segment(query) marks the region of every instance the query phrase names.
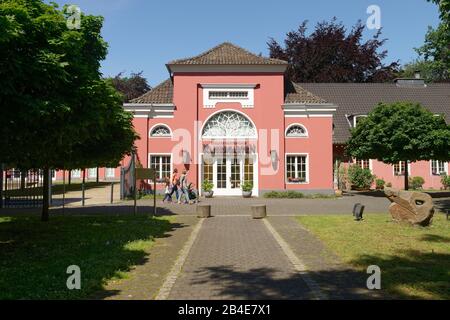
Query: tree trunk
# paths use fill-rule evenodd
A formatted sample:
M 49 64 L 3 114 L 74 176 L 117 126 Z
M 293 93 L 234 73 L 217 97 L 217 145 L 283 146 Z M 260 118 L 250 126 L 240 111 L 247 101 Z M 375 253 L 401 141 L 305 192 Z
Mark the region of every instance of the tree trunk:
M 96 182 L 98 185 L 99 181 L 99 169 L 97 166 L 96 171 Z
M 68 184 L 70 187 L 71 183 L 71 174 L 72 170 L 69 170 L 68 173 Z
M 85 182 L 86 174 L 86 169 L 83 169 L 82 174 L 82 183 L 84 186 Z
M 50 171 L 49 168 L 44 168 L 43 171 L 43 202 L 41 219 L 44 223 L 45 222 L 49 221 L 49 185 L 50 187 L 49 180 L 49 175 Z
M 25 190 L 25 182 L 26 184 L 25 180 L 27 172 L 28 171 L 22 170 L 20 170 L 20 188 L 22 191 Z
M 405 180 L 404 181 L 404 188 L 405 190 L 409 190 L 409 178 L 408 163 L 409 162 L 405 161 L 405 172 L 404 176 Z

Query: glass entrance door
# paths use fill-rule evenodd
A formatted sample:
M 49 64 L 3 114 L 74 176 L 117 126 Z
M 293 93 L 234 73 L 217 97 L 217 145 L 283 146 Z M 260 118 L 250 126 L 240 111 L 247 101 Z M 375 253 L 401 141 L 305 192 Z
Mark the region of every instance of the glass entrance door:
M 208 180 L 214 184 L 214 195 L 242 195 L 241 186 L 244 181 L 250 181 L 255 186 L 253 169 L 254 171 L 254 158 L 251 156 L 240 156 L 236 154 L 224 155 L 216 156 L 212 162 L 208 164 L 204 160 L 202 166 L 203 180 Z

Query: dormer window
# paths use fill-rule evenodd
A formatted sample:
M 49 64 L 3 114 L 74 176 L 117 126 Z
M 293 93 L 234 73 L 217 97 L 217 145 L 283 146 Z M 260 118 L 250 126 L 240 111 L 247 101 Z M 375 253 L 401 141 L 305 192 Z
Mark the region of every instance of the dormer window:
M 353 127 L 355 128 L 361 119 L 365 118 L 368 116 L 366 115 L 354 115 L 353 118 Z

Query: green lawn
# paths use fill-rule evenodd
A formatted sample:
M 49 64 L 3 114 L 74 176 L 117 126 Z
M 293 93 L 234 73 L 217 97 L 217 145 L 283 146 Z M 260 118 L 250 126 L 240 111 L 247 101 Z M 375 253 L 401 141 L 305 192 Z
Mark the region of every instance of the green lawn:
M 392 222 L 388 214 L 370 214 L 365 216 L 365 220 L 361 222 L 353 221 L 351 216 L 306 216 L 297 218 L 301 224 L 319 237 L 326 245 L 346 262 L 361 272 L 366 272 L 368 265 L 378 265 L 382 272 L 382 287 L 391 297 L 413 299 L 450 299 L 450 222 L 441 214 L 436 214 L 432 226 L 425 228 L 406 225 Z
M 171 218 L 151 218 L 144 215 L 99 216 L 62 216 L 52 217 L 49 223 L 41 223 L 38 217 L 25 216 L 15 217 L 0 217 L 0 299 L 76 299 L 87 298 L 102 289 L 103 285 L 110 279 L 126 277 L 131 267 L 144 261 L 155 238 L 164 236 L 165 232 L 171 229 Z M 67 276 L 66 271 L 69 265 L 77 265 L 81 268 L 82 286 L 81 290 L 70 291 L 66 287 Z

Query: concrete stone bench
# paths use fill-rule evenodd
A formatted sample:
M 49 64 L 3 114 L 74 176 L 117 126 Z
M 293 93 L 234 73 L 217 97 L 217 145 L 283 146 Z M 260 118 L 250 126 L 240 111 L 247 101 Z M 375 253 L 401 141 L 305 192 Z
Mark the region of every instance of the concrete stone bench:
M 252 211 L 252 218 L 255 219 L 261 219 L 266 218 L 267 214 L 267 212 L 266 205 L 252 205 L 251 209 Z
M 199 204 L 201 205 L 197 205 L 197 210 L 196 208 L 197 213 L 197 217 L 200 218 L 207 218 L 211 217 L 211 205 L 203 204 Z

